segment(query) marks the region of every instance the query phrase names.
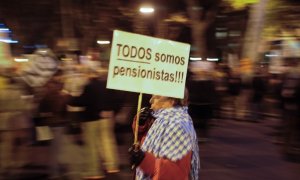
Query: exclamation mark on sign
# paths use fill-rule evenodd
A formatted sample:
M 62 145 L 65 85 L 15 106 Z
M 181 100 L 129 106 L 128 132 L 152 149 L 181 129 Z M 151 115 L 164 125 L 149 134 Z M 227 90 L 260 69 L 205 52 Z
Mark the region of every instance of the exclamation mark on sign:
M 180 83 L 184 82 L 183 81 L 184 76 L 184 72 L 180 72 Z
M 184 72 L 180 72 L 176 71 L 175 82 L 180 83 L 184 82 L 183 81 Z

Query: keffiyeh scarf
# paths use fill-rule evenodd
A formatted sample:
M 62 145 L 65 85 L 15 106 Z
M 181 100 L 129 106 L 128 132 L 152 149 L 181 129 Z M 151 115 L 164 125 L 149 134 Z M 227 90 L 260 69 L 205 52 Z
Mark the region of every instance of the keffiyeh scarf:
M 196 134 L 194 129 L 192 120 L 188 113 L 188 107 L 178 107 L 180 106 L 166 109 L 161 109 L 153 113 L 153 115 L 156 119 L 153 124 L 149 130 L 143 143 L 141 149 L 145 152 L 151 152 L 157 158 L 166 158 L 172 161 L 176 161 L 182 159 L 188 152 L 192 150 L 192 157 L 191 166 L 190 179 L 197 180 L 200 166 L 199 153 L 198 143 Z M 143 173 L 141 169 L 137 168 L 137 172 L 136 174 L 138 180 L 144 180 L 151 179 L 150 177 Z

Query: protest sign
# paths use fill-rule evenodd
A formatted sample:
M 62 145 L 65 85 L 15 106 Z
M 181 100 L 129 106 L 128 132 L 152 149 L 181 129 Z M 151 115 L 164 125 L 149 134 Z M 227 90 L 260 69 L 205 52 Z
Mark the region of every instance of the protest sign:
M 183 99 L 187 72 L 188 61 L 190 49 L 190 45 L 188 44 L 141 35 L 117 30 L 115 30 L 113 37 L 112 48 L 110 58 L 109 68 L 107 84 L 107 88 L 112 89 L 141 93 L 151 94 L 179 98 Z

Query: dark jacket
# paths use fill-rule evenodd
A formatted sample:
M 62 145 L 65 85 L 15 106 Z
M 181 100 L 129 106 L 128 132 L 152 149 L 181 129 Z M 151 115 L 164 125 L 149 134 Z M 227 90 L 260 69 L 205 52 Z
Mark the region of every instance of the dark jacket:
M 266 83 L 267 85 L 266 79 L 262 76 L 256 75 L 258 76 L 254 76 L 253 79 L 252 83 L 253 91 L 252 102 L 260 102 L 262 101 L 266 91 Z
M 119 109 L 118 98 L 116 91 L 109 89 L 106 88 L 106 80 L 101 80 L 97 78 L 92 78 L 88 84 L 85 87 L 82 94 L 77 98 L 75 98 L 71 104 L 74 106 L 85 107 L 85 110 L 82 115 L 82 120 L 85 121 L 93 121 L 98 120 L 102 117 L 100 117 L 100 112 L 104 110 L 108 111 L 112 110 L 113 111 Z
M 215 84 L 213 80 L 194 80 L 188 82 L 187 86 L 189 90 L 189 114 L 191 115 L 192 119 L 208 119 L 212 118 L 213 114 L 213 109 L 217 102 L 217 94 L 215 90 Z
M 40 99 L 38 108 L 38 112 L 34 118 L 34 123 L 39 126 L 39 125 L 43 125 L 58 126 L 64 125 L 65 117 L 66 104 L 67 100 L 67 96 L 61 94 L 61 90 L 63 86 L 63 84 L 56 80 L 52 79 L 48 81 L 44 88 L 43 95 L 40 96 Z
M 242 84 L 241 79 L 240 77 L 230 76 L 232 77 L 228 77 L 228 91 L 229 95 L 234 96 L 238 96 L 240 93 Z

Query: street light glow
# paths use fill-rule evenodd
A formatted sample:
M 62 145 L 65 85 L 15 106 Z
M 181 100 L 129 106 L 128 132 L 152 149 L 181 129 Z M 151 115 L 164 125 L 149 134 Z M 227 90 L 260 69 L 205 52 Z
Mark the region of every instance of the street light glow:
M 9 29 L 7 28 L 0 28 L 0 31 L 3 32 L 9 32 Z
M 200 57 L 190 57 L 190 60 L 194 61 L 198 61 L 203 59 Z
M 106 44 L 110 44 L 110 41 L 104 40 L 98 40 L 97 43 L 101 45 Z
M 276 54 L 265 54 L 266 57 L 278 57 L 280 55 Z
M 154 8 L 152 7 L 142 7 L 138 10 L 142 13 L 153 13 L 154 12 Z
M 17 62 L 28 62 L 28 59 L 26 58 L 15 58 L 14 61 Z
M 205 60 L 210 61 L 219 61 L 219 59 L 217 58 L 208 58 Z
M 18 43 L 18 41 L 9 39 L 4 39 L 0 38 L 0 42 L 9 43 Z

